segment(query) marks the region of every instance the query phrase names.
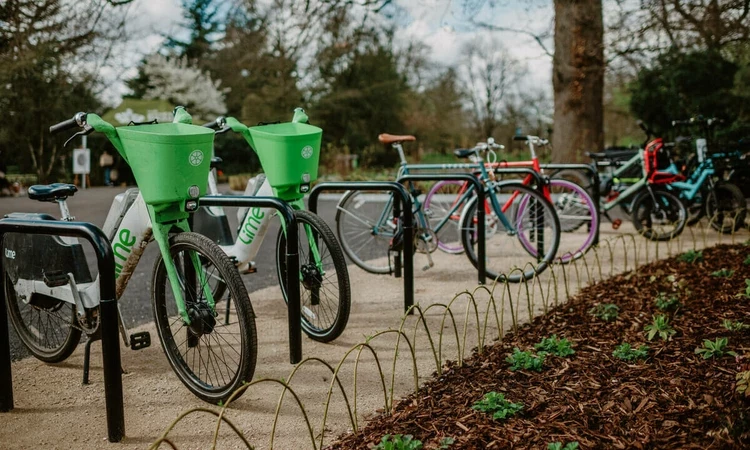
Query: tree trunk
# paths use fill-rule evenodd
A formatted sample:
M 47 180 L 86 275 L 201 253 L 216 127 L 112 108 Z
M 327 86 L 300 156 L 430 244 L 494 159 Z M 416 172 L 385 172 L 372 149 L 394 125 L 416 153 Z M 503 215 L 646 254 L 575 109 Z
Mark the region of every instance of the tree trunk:
M 552 138 L 553 150 L 552 158 L 554 162 L 570 163 L 588 161 L 585 151 L 601 151 L 604 144 L 603 121 L 603 89 L 605 64 L 603 52 L 602 0 L 555 0 L 555 21 L 553 71 L 554 105 L 554 130 Z

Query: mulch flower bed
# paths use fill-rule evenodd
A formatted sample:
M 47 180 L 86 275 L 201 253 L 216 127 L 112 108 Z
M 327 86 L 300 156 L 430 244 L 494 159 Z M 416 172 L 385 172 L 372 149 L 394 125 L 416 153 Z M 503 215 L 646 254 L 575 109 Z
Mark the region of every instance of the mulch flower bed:
M 427 383 L 421 390 L 400 402 L 392 415 L 380 415 L 358 433 L 343 436 L 331 449 L 370 448 L 387 435 L 412 435 L 427 448 L 441 448 L 439 443 L 454 440 L 447 448 L 523 448 L 546 449 L 550 443 L 578 443 L 580 449 L 627 449 L 668 448 L 672 449 L 747 448 L 750 444 L 750 400 L 737 390 L 737 373 L 750 370 L 750 327 L 750 299 L 746 294 L 750 277 L 750 247 L 723 245 L 655 263 L 586 288 L 569 303 L 536 320 L 470 358 L 461 368 L 452 363 L 441 377 Z M 534 345 L 553 334 L 571 341 L 574 354 L 566 357 L 546 355 L 541 370 L 511 370 L 507 359 L 516 348 L 539 355 Z M 503 419 L 493 419 L 492 414 L 471 408 L 491 392 L 501 393 L 511 402 L 524 404 L 521 410 Z M 636 349 L 648 345 L 647 358 L 625 361 L 612 355 L 624 341 Z M 656 331 L 653 340 L 648 340 L 647 325 L 662 314 L 673 331 L 665 327 Z M 727 337 L 726 347 L 713 350 L 703 345 L 706 339 L 713 341 Z M 616 309 L 599 305 L 615 304 L 620 310 L 608 321 L 591 314 L 597 311 L 602 318 Z M 697 353 L 698 347 L 709 350 Z M 659 337 L 660 330 L 668 340 Z

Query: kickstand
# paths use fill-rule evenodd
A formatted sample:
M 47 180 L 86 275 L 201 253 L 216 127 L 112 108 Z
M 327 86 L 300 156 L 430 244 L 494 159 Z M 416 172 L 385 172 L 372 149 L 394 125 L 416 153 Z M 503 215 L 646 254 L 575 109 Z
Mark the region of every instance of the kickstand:
M 84 356 L 83 379 L 83 385 L 88 385 L 89 383 L 90 352 L 91 346 L 93 342 L 101 339 L 100 333 L 96 333 L 95 335 L 91 335 L 87 338 L 85 346 Z

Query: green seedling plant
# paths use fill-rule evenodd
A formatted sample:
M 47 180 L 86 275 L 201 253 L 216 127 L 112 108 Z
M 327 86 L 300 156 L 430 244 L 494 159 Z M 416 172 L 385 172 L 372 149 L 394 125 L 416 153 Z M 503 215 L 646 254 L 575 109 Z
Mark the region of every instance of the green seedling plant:
M 622 360 L 631 362 L 640 359 L 646 359 L 648 356 L 649 347 L 645 345 L 641 345 L 640 347 L 636 348 L 632 347 L 629 343 L 625 342 L 616 347 L 613 352 L 613 356 L 617 358 Z
M 439 445 L 438 450 L 445 450 L 455 443 L 455 439 L 451 437 L 444 437 L 439 443 Z
M 750 265 L 750 255 L 749 255 L 744 259 L 743 264 L 746 265 Z
M 513 403 L 506 399 L 503 394 L 492 391 L 486 394 L 483 399 L 475 403 L 472 407 L 472 409 L 490 414 L 492 414 L 493 419 L 498 420 L 503 420 L 512 416 L 521 411 L 524 407 L 523 403 Z
M 745 279 L 745 283 L 746 283 L 745 289 L 743 293 L 738 294 L 738 297 L 750 298 L 750 279 Z
M 683 262 L 691 263 L 699 262 L 703 260 L 703 256 L 702 251 L 696 251 L 692 249 L 680 255 L 678 259 Z
M 728 338 L 724 337 L 717 338 L 713 341 L 706 339 L 704 339 L 702 347 L 696 348 L 695 353 L 701 355 L 703 359 L 718 358 L 722 357 L 726 355 L 737 356 L 737 354 L 733 351 L 729 351 L 726 349 L 728 342 Z
M 680 302 L 676 296 L 672 295 L 668 297 L 666 293 L 660 292 L 655 299 L 655 304 L 660 310 L 665 311 L 676 309 L 680 306 Z
M 412 435 L 400 435 L 402 434 L 392 435 L 389 434 L 382 437 L 381 441 L 375 446 L 371 448 L 374 450 L 419 450 L 423 448 L 422 442 L 416 439 L 414 439 Z
M 719 270 L 711 273 L 711 276 L 716 277 L 729 278 L 733 275 L 735 271 L 733 270 L 723 268 Z
M 663 340 L 669 340 L 677 332 L 670 326 L 668 317 L 662 315 L 655 315 L 651 324 L 644 325 L 644 330 L 647 334 L 647 339 L 650 341 L 654 339 L 657 335 Z
M 594 307 L 590 308 L 588 312 L 589 314 L 607 322 L 617 319 L 620 309 L 617 305 L 613 304 L 599 304 Z
M 529 351 L 522 351 L 517 347 L 515 347 L 512 354 L 506 358 L 506 362 L 511 364 L 510 371 L 525 370 L 531 370 L 541 372 L 546 354 L 542 353 L 535 355 Z
M 579 444 L 577 441 L 573 441 L 568 443 L 563 446 L 563 442 L 557 442 L 549 443 L 547 447 L 547 450 L 578 450 L 579 448 Z
M 750 371 L 743 371 L 736 374 L 736 386 L 735 391 L 746 398 L 750 398 Z
M 567 338 L 559 339 L 555 333 L 552 336 L 542 339 L 539 343 L 535 344 L 535 349 L 539 351 L 539 354 L 551 354 L 560 357 L 566 357 L 574 354 L 575 352 L 572 348 L 571 343 Z
M 750 326 L 740 321 L 732 321 L 728 319 L 724 319 L 722 322 L 722 326 L 726 329 L 730 331 L 741 331 L 750 328 Z

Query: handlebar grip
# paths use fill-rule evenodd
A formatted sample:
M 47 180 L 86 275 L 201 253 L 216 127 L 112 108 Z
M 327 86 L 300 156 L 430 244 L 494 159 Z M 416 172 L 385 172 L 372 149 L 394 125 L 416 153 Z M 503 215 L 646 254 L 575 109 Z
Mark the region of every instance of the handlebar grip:
M 204 127 L 209 128 L 215 130 L 219 130 L 220 128 L 219 123 L 218 125 L 217 121 L 212 121 L 201 125 Z
M 514 136 L 513 139 L 515 141 L 526 141 L 528 140 L 527 136 Z
M 51 134 L 56 134 L 63 131 L 79 127 L 76 117 L 72 118 L 64 121 L 54 125 L 50 126 L 49 130 Z

